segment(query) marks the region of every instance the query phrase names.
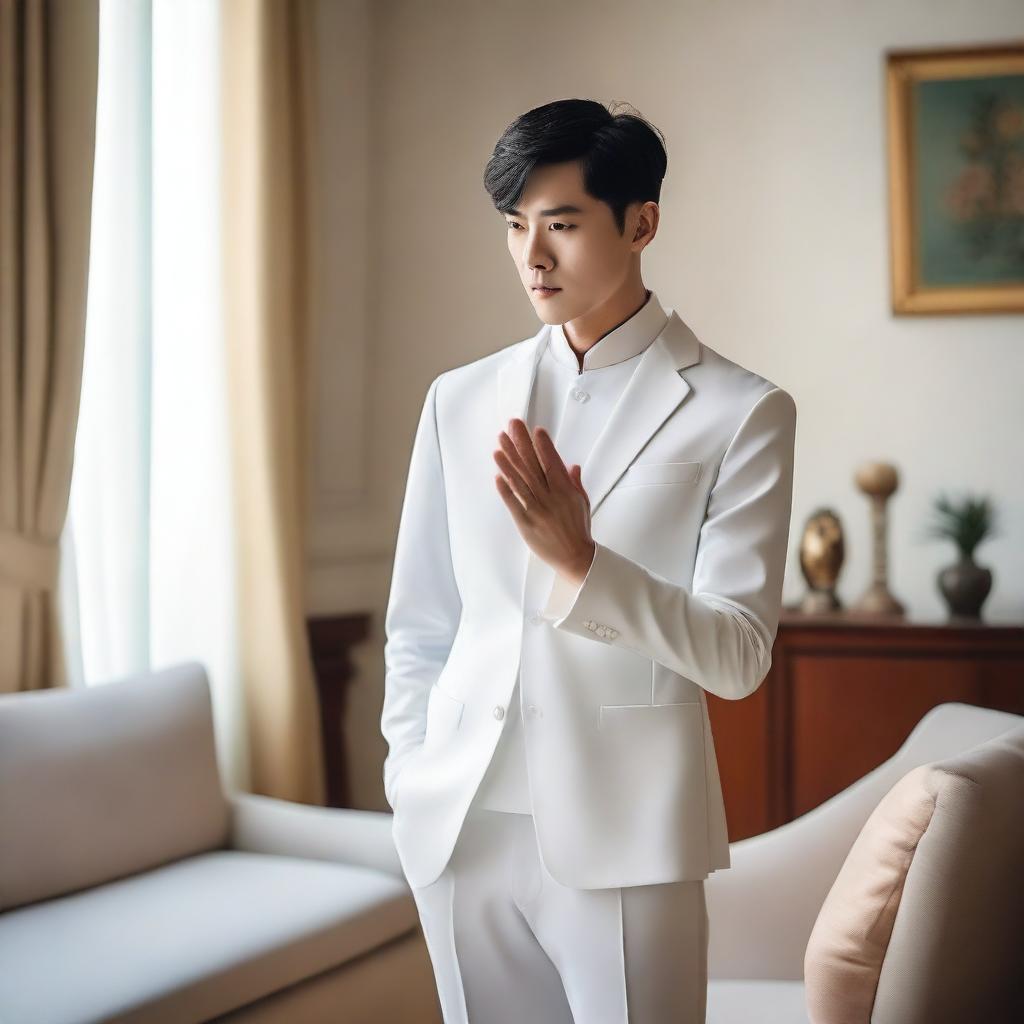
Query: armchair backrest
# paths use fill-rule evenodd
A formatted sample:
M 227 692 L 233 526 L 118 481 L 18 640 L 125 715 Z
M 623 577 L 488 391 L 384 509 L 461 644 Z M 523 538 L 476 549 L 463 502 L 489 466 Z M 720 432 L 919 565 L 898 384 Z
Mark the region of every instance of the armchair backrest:
M 871 1020 L 884 1024 L 934 1024 L 966 1020 L 999 1022 L 1024 1020 L 1024 801 L 1024 725 L 960 754 L 933 764 L 925 784 L 935 801 L 930 821 L 913 854 L 878 983 Z
M 719 921 L 719 930 L 712 929 L 709 965 L 713 977 L 797 979 L 803 978 L 805 952 L 816 918 L 855 840 L 879 802 L 902 777 L 918 766 L 951 757 L 1024 724 L 1024 718 L 1015 714 L 959 702 L 947 702 L 927 710 L 895 753 L 845 789 L 795 819 L 768 832 L 730 843 L 732 866 L 719 884 L 714 873 L 707 881 L 709 902 Z M 756 905 L 758 926 L 752 926 L 745 908 Z
M 1024 725 L 1020 725 L 959 753 L 912 767 L 884 796 L 861 829 L 819 912 L 805 952 L 804 976 L 809 1019 L 815 1023 L 942 1024 L 971 1020 L 996 1022 L 1024 1020 L 1024 890 L 1019 877 L 1024 858 Z
M 0 911 L 93 886 L 226 844 L 231 816 L 217 766 L 210 690 L 205 670 L 200 663 L 190 662 L 88 688 L 42 690 L 0 696 Z

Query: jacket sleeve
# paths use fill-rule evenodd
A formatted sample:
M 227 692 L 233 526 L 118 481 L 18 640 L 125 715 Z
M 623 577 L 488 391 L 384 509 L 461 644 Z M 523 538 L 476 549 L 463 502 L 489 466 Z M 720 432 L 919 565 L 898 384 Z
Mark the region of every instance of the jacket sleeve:
M 618 645 L 651 659 L 724 699 L 740 699 L 754 692 L 768 673 L 778 623 L 790 527 L 796 415 L 795 402 L 787 392 L 775 386 L 760 397 L 747 414 L 725 451 L 700 532 L 691 589 L 677 584 L 598 542 L 587 577 L 578 586 L 556 573 L 544 612 L 554 627 L 599 642 Z
M 390 748 L 382 769 L 386 799 L 394 809 L 394 783 L 408 757 L 420 747 L 425 731 L 426 706 L 429 693 L 446 662 L 461 619 L 462 605 L 454 574 L 451 557 L 444 480 L 436 417 L 436 396 L 440 376 L 429 385 L 413 443 L 397 539 L 389 599 L 385 617 L 385 676 L 381 731 Z

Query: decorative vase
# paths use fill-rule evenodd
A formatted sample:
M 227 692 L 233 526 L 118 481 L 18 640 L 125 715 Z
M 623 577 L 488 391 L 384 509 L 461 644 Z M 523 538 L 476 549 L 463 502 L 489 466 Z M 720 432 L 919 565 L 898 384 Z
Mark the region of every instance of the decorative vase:
M 981 567 L 968 555 L 962 555 L 957 562 L 941 570 L 937 577 L 937 585 L 947 603 L 951 617 L 981 619 L 981 608 L 992 587 L 992 573 L 989 568 Z

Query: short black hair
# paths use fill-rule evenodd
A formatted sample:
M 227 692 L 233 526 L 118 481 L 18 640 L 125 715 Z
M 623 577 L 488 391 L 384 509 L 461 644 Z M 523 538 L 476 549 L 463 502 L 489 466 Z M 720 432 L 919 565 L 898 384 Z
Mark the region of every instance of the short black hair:
M 538 166 L 580 160 L 585 192 L 611 206 L 620 235 L 625 231 L 625 209 L 632 201 L 659 201 L 661 185 L 668 164 L 663 134 L 637 113 L 614 113 L 598 101 L 585 99 L 562 99 L 538 106 L 517 117 L 502 133 L 484 170 L 484 186 L 497 210 L 507 214 L 517 206 L 531 171 Z

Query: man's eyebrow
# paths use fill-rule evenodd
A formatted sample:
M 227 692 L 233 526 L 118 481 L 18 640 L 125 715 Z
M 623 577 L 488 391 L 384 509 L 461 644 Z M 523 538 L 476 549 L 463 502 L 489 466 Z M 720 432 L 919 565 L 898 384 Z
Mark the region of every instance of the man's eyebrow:
M 540 211 L 540 216 L 544 217 L 561 215 L 566 214 L 581 214 L 585 212 L 582 209 L 572 204 L 565 204 L 560 206 Z M 517 209 L 512 209 L 506 212 L 512 215 L 520 217 L 526 216 Z

